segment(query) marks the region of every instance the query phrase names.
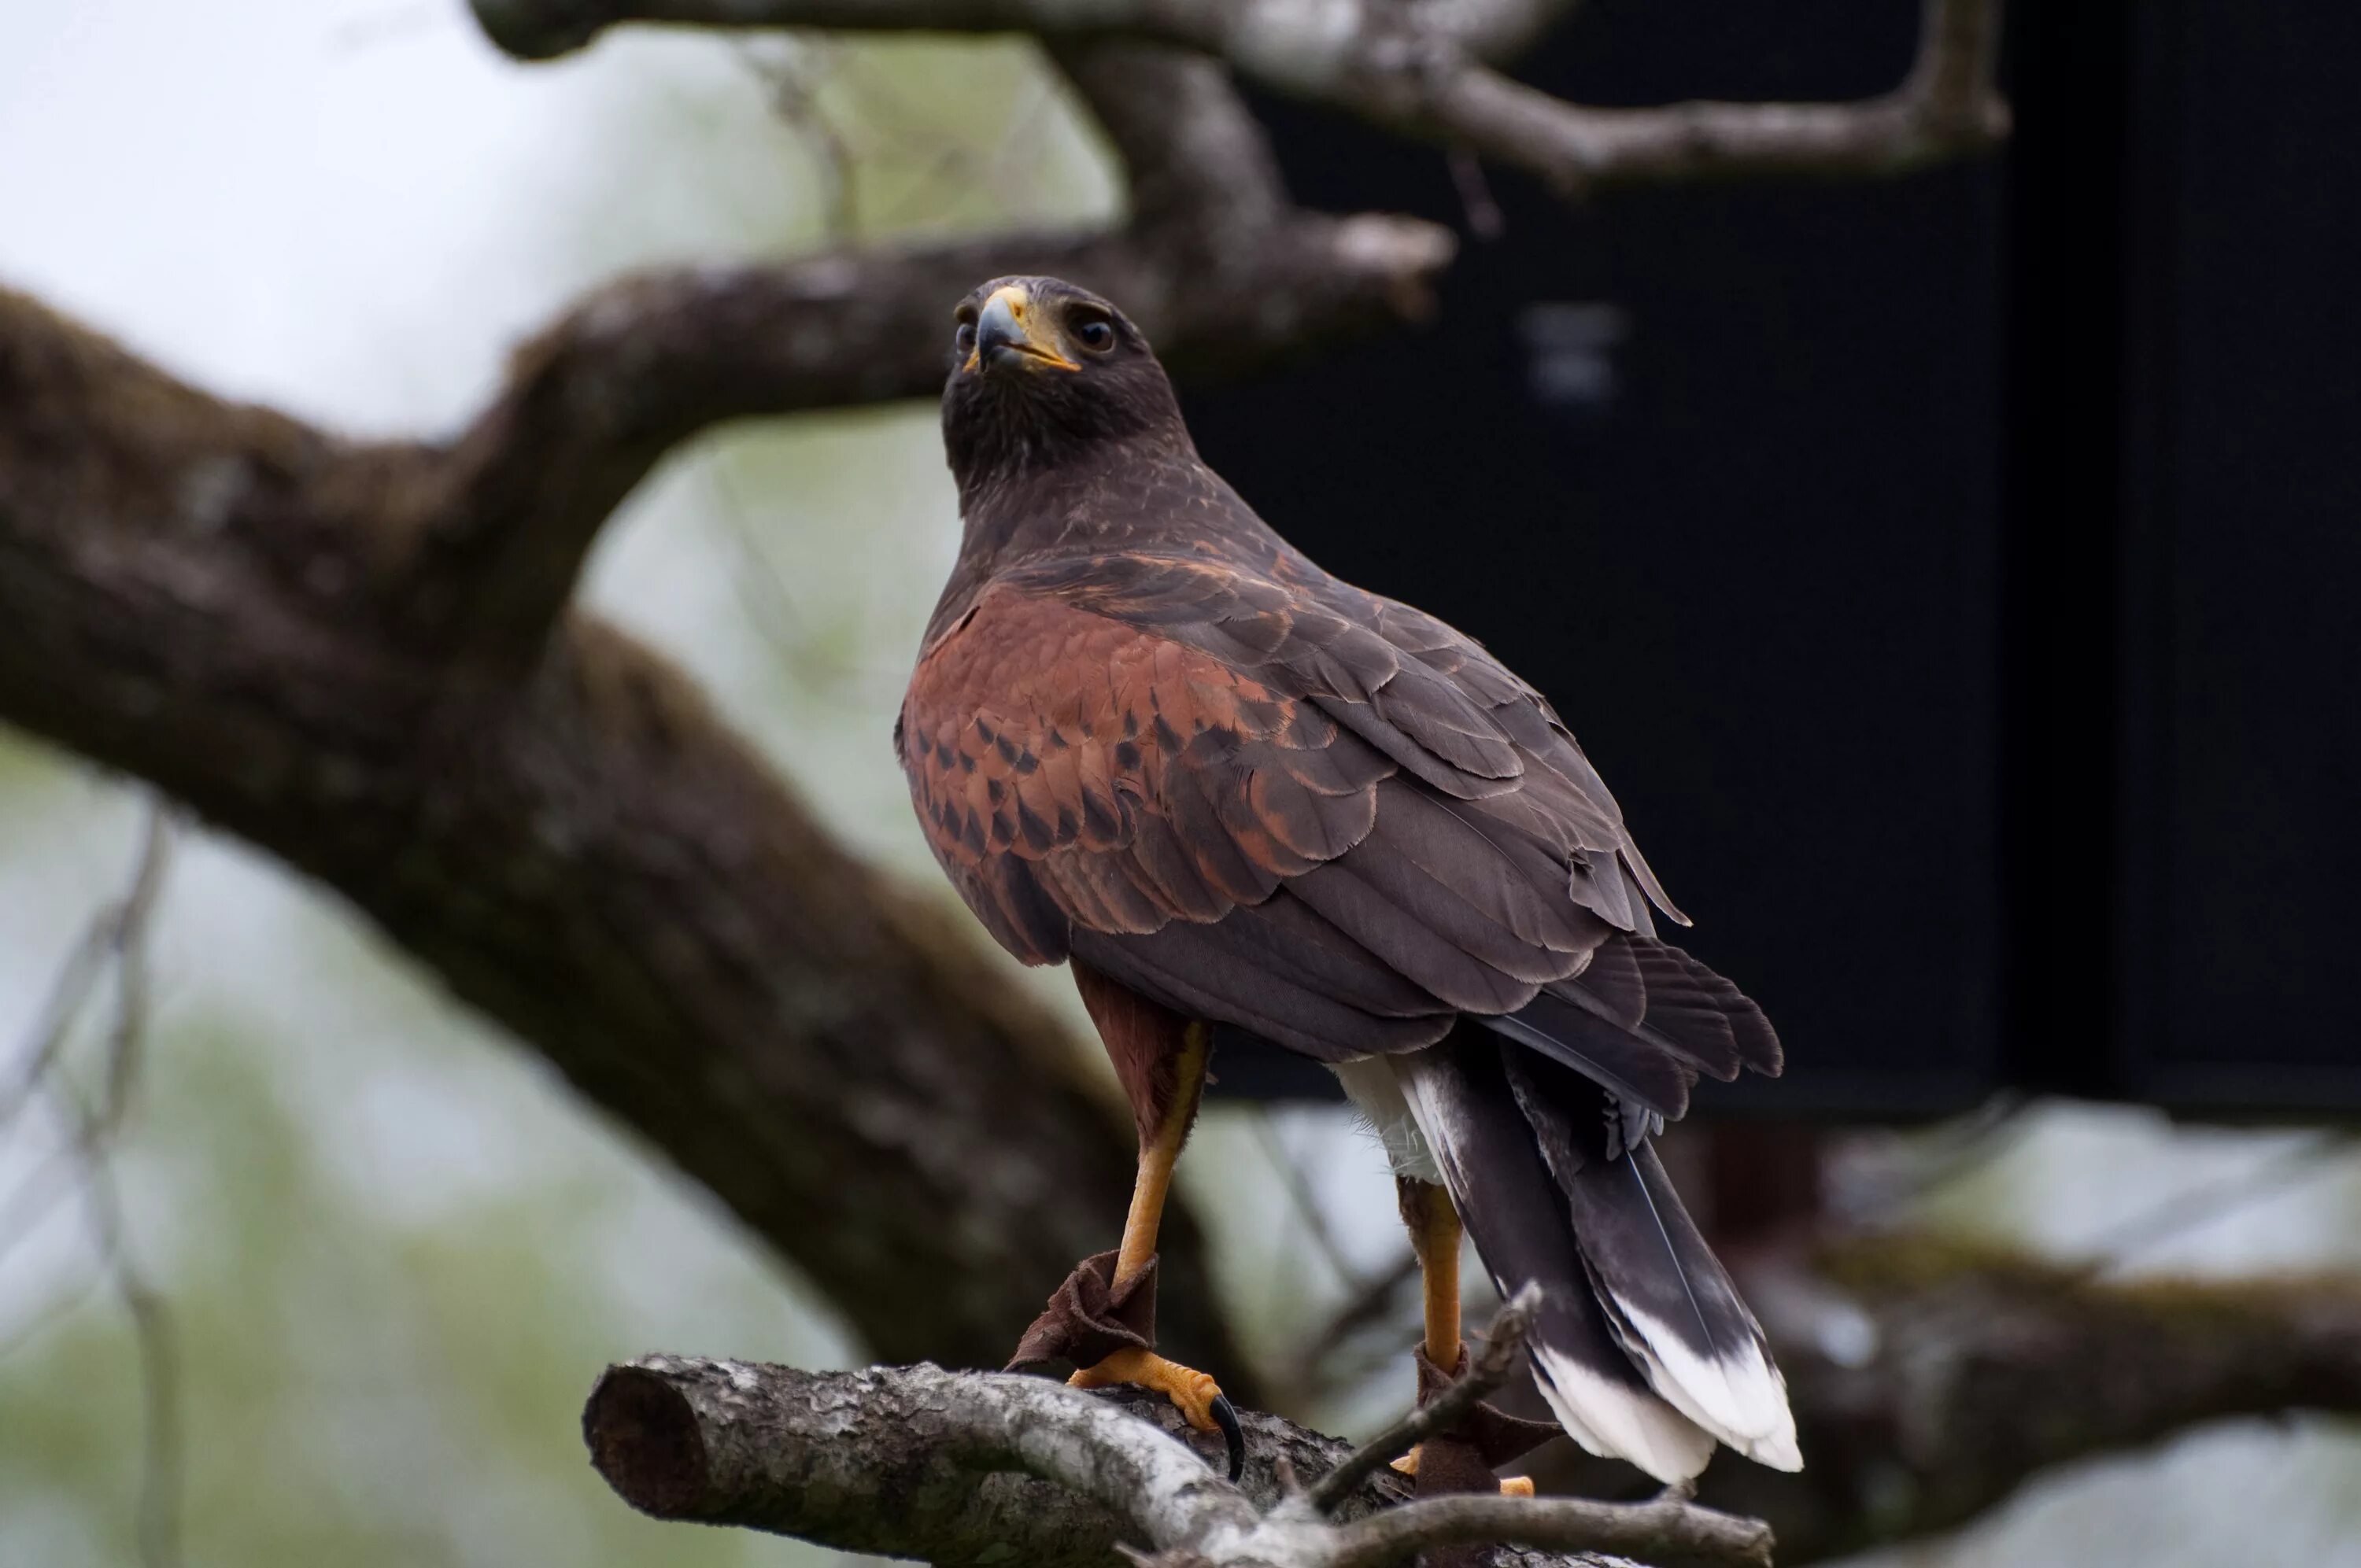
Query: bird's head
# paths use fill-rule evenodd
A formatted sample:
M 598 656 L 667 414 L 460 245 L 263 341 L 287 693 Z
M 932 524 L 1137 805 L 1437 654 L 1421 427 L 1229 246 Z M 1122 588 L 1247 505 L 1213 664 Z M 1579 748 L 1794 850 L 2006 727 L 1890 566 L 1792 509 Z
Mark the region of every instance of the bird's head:
M 1067 459 L 1094 445 L 1145 435 L 1187 440 L 1168 377 L 1140 331 L 1108 301 L 1060 279 L 999 278 L 974 290 L 953 312 L 950 368 L 942 408 L 947 455 L 962 488 Z

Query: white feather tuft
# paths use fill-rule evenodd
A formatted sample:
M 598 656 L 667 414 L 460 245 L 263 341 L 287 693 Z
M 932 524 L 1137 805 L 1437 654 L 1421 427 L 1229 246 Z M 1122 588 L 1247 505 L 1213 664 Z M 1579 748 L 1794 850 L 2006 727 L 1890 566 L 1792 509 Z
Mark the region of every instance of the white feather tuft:
M 1381 1143 L 1392 1175 L 1436 1185 L 1444 1185 L 1444 1179 L 1398 1080 L 1392 1060 L 1383 1056 L 1328 1064 L 1349 1098 Z
M 1658 1480 L 1669 1484 L 1688 1479 L 1704 1471 L 1712 1455 L 1717 1439 L 1664 1401 L 1602 1378 L 1578 1362 L 1544 1345 L 1533 1352 L 1539 1390 L 1571 1438 L 1591 1453 L 1627 1460 Z
M 1640 1363 L 1651 1387 L 1690 1420 L 1749 1457 L 1775 1469 L 1794 1472 L 1803 1467 L 1784 1379 L 1755 1343 L 1749 1342 L 1733 1354 L 1698 1357 L 1669 1326 L 1649 1316 L 1610 1291 L 1612 1311 L 1627 1324 L 1633 1343 L 1626 1347 Z

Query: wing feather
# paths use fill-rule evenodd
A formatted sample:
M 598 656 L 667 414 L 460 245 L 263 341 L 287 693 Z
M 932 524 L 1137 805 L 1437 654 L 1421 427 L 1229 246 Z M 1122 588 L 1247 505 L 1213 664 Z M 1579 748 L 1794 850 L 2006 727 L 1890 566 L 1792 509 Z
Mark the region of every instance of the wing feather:
M 1695 1075 L 1778 1067 L 1777 1037 L 1736 987 L 1653 936 L 1650 903 L 1677 920 L 1595 770 L 1547 703 L 1474 641 L 1430 615 L 1339 583 L 1282 548 L 1267 561 L 1122 552 L 1034 561 L 996 576 L 922 653 L 897 733 L 917 813 L 935 852 L 993 934 L 1027 962 L 1057 962 L 1082 943 L 1169 1003 L 1324 1054 L 1400 1048 L 1454 1011 L 1515 1019 L 1505 1033 L 1600 1080 L 1637 1114 L 1679 1114 Z

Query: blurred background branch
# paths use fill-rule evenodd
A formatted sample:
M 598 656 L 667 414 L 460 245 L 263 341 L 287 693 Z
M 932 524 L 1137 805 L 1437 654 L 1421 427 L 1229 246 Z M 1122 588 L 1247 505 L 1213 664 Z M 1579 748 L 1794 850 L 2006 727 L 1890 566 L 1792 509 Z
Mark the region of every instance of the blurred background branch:
M 1616 185 L 1798 174 L 1889 174 L 1987 149 L 2007 133 L 2007 110 L 1994 85 L 2000 38 L 2000 0 L 1926 0 L 1918 58 L 1895 92 L 1855 104 L 1682 104 L 1641 109 L 1574 104 L 1521 84 L 1486 61 L 1530 42 L 1562 6 L 1540 0 L 1526 4 L 1331 6 L 1300 0 L 1102 0 L 1086 5 L 1036 0 L 474 0 L 476 15 L 494 41 L 522 59 L 547 59 L 582 47 L 608 27 L 632 21 L 705 26 L 1024 33 L 1084 41 L 1116 35 L 1194 49 L 1269 89 L 1334 107 L 1406 136 L 1450 143 L 1532 173 L 1572 195 Z
M 37 1095 L 49 1099 L 63 1129 L 68 1172 L 38 1165 L 0 1211 L 0 1262 L 40 1221 L 64 1189 L 52 1176 L 66 1175 L 80 1189 L 95 1256 L 94 1280 L 107 1283 L 131 1325 L 140 1394 L 142 1435 L 136 1537 L 143 1568 L 177 1568 L 181 1562 L 183 1452 L 178 1352 L 170 1306 L 149 1275 L 130 1235 L 114 1167 L 113 1148 L 137 1092 L 145 1058 L 149 1019 L 148 951 L 153 916 L 166 883 L 172 832 L 163 807 L 149 804 L 126 887 L 95 912 L 60 969 L 0 1105 L 1 1135 Z M 65 1056 L 99 982 L 112 974 L 112 1005 L 94 1096 L 87 1094 L 68 1080 Z M 13 1336 L 21 1343 L 43 1326 L 37 1319 Z

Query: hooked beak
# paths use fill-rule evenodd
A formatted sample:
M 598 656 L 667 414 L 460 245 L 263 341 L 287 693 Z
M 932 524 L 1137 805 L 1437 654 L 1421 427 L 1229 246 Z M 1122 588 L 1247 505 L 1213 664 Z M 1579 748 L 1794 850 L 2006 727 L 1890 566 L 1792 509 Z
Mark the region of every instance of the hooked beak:
M 971 370 L 1021 365 L 1029 369 L 1050 367 L 1077 372 L 1082 367 L 1064 354 L 1043 312 L 1035 307 L 1023 288 L 1010 284 L 995 291 L 985 302 L 977 318 L 974 350 L 964 368 Z

